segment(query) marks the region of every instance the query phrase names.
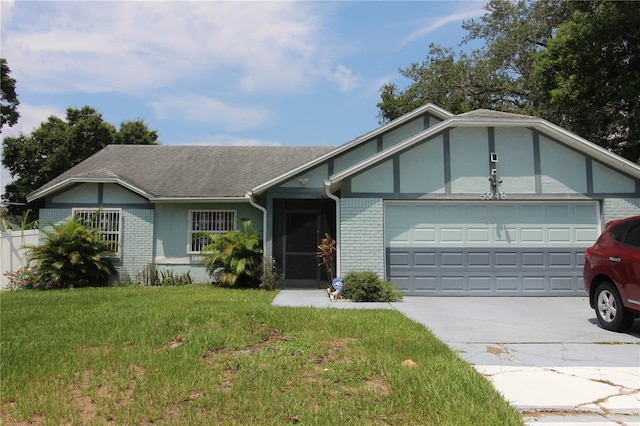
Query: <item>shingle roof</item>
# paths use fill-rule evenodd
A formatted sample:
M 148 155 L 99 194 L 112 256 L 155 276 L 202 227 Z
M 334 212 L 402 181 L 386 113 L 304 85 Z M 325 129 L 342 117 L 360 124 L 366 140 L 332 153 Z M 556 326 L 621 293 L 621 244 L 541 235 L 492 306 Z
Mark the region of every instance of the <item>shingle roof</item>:
M 178 146 L 110 145 L 51 181 L 30 195 L 34 196 L 70 179 L 82 180 L 119 179 L 155 197 L 202 197 L 206 198 L 231 197 L 242 197 L 252 188 L 329 152 L 336 147 L 307 146 Z
M 512 118 L 516 119 L 529 118 L 537 118 L 535 117 L 521 114 L 498 111 L 486 109 L 477 109 L 464 113 L 458 114 L 457 117 L 492 118 Z

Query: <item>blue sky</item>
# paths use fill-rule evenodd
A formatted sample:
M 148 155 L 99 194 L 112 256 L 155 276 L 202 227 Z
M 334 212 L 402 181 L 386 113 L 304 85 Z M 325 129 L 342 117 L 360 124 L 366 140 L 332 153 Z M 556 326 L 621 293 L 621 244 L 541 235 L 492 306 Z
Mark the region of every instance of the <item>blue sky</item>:
M 404 87 L 408 82 L 399 75 L 398 70 L 425 59 L 430 42 L 462 50 L 458 45 L 465 33 L 461 22 L 484 15 L 484 1 L 415 1 L 399 2 L 359 1 L 323 2 L 299 1 L 260 2 L 52 1 L 1 1 L 1 56 L 6 59 L 17 84 L 21 118 L 16 127 L 3 129 L 2 137 L 29 132 L 52 114 L 63 118 L 66 107 L 90 105 L 102 113 L 105 120 L 118 126 L 121 121 L 140 118 L 159 133 L 160 142 L 167 145 L 323 145 L 338 146 L 378 126 L 379 87 L 390 81 Z M 2 169 L 2 191 L 10 176 Z

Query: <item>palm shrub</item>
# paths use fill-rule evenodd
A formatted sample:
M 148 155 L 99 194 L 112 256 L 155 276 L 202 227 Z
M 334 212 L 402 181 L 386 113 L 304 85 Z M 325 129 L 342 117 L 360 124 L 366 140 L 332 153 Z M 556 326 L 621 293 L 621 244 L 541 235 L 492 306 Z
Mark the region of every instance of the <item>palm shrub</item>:
M 204 247 L 201 251 L 205 257 L 205 266 L 207 271 L 218 284 L 225 286 L 257 287 L 259 283 L 262 260 L 262 252 L 259 234 L 253 229 L 251 220 L 241 220 L 242 230 L 230 231 L 222 234 L 210 233 L 199 233 L 196 238 L 206 237 L 212 242 Z
M 111 252 L 108 241 L 103 241 L 99 229 L 86 226 L 79 217 L 74 217 L 58 225 L 52 225 L 52 230 L 41 230 L 45 236 L 43 244 L 25 247 L 28 249 L 27 259 L 33 272 L 33 284 L 34 288 L 51 289 L 96 286 L 104 286 L 109 284 L 109 278 L 117 273 L 108 257 Z
M 343 280 L 343 287 L 341 297 L 347 299 L 357 302 L 395 302 L 401 300 L 403 296 L 401 290 L 387 280 L 382 280 L 374 271 L 369 271 L 355 272 L 353 271 L 346 274 Z

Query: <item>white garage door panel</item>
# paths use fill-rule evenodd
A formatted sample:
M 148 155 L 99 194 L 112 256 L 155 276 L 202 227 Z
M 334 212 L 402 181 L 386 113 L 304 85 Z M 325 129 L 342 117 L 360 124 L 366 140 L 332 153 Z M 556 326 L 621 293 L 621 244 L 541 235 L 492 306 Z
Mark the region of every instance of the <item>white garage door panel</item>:
M 557 295 L 583 295 L 582 272 L 584 250 L 594 242 L 599 232 L 597 204 L 593 202 L 536 204 L 518 203 L 482 204 L 467 204 L 389 203 L 385 211 L 385 235 L 387 247 L 387 275 L 408 295 L 529 295 L 534 296 Z
M 489 204 L 480 206 L 460 204 L 390 204 L 386 206 L 385 219 L 386 223 L 385 236 L 388 247 L 443 246 L 477 245 L 536 246 L 544 245 L 555 246 L 560 245 L 580 247 L 591 244 L 597 238 L 599 230 L 596 206 L 594 202 L 564 204 L 550 203 L 541 205 L 525 204 Z

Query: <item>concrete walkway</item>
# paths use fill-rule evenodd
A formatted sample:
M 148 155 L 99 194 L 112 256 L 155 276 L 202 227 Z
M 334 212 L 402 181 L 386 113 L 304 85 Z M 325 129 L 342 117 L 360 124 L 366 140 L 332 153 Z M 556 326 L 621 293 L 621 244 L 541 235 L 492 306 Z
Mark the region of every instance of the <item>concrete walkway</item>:
M 640 425 L 640 320 L 636 320 L 632 329 L 626 333 L 613 333 L 600 328 L 586 298 L 580 297 L 459 297 L 408 297 L 397 303 L 364 303 L 330 302 L 324 290 L 283 290 L 275 298 L 273 305 L 345 309 L 395 309 L 427 328 L 491 381 L 498 391 L 515 407 L 520 410 L 527 425 L 587 425 L 591 426 Z

